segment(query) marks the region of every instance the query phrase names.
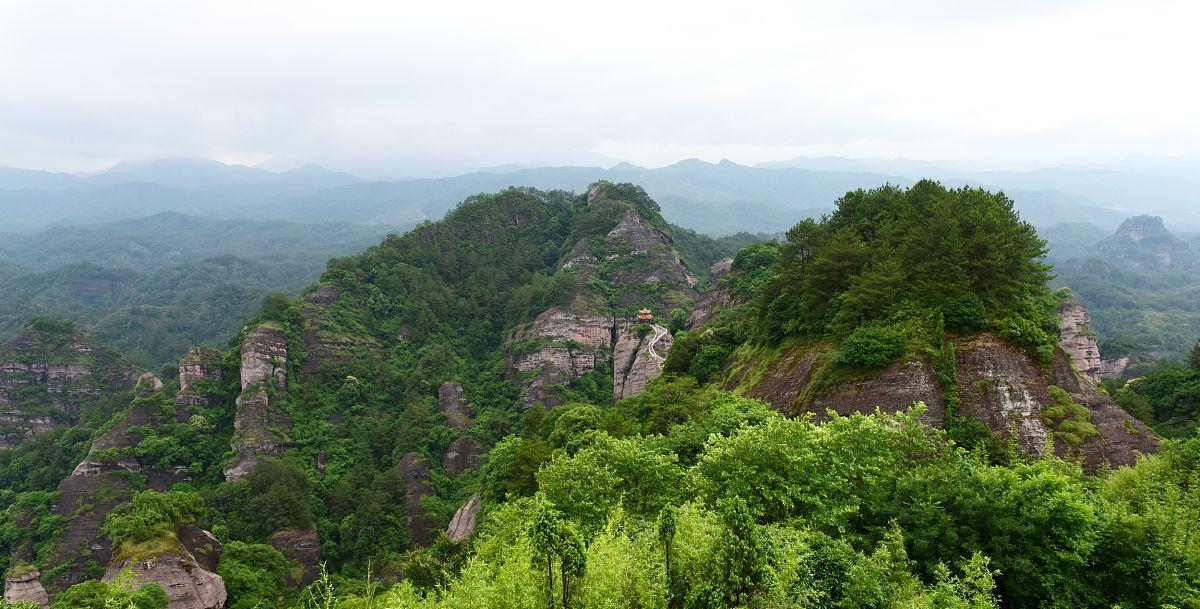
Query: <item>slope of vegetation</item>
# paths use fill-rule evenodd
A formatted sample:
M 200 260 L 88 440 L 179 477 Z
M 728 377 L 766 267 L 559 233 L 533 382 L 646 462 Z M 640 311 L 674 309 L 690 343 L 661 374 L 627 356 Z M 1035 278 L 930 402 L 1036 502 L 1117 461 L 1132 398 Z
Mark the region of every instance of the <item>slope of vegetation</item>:
M 553 305 L 567 306 L 576 286 L 557 266 L 579 240 L 601 236 L 619 221 L 620 207 L 590 207 L 581 195 L 520 189 L 471 198 L 441 222 L 427 223 L 355 256 L 334 260 L 306 300 L 271 297 L 245 327 L 269 323 L 288 339 L 288 387 L 263 389 L 293 421 L 289 429 L 270 429 L 290 446 L 233 483 L 218 480 L 226 458 L 191 434 L 222 438 L 231 433 L 240 334 L 224 356 L 225 387 L 210 387 L 221 399 L 197 421 L 164 426 L 136 448 L 167 466 L 185 465 L 195 478 L 166 493 L 143 491 L 108 515 L 106 543 L 158 543 L 183 521 L 211 530 L 228 548 L 219 565 L 234 607 L 375 609 L 828 608 L 1136 608 L 1200 606 L 1200 436 L 1174 442 L 1133 466 L 1091 477 L 1070 461 L 1013 454 L 1005 444 L 971 443 L 921 423 L 921 405 L 906 413 L 834 417 L 820 426 L 810 418 L 787 419 L 769 405 L 712 387 L 735 347 L 770 350 L 798 342 L 828 343 L 835 367 L 872 368 L 913 351 L 929 356 L 947 333 L 991 330 L 1040 357 L 1054 344 L 1056 327 L 1040 241 L 1001 195 L 922 182 L 912 188 L 849 193 L 830 218 L 797 226 L 783 243 L 755 243 L 739 251 L 722 288 L 743 305 L 725 310 L 705 331 L 678 335 L 664 376 L 635 396 L 613 404 L 610 392 L 577 389 L 560 408 L 522 410 L 505 362 L 511 328 Z M 33 485 L 0 496 L 0 551 L 31 548 L 35 565 L 62 523 L 47 515 L 54 486 Z M 476 491 L 484 505 L 476 534 L 456 543 L 443 535 L 423 549 L 410 536 L 405 455 L 429 462 L 429 494 L 418 503 L 439 528 Z M 443 381 L 460 381 L 476 415 L 468 433 L 489 450 L 482 469 L 451 477 L 440 463 L 453 434 L 434 397 Z M 607 191 L 677 240 L 693 272 L 730 253 L 727 243 L 686 236 L 667 224 L 641 189 L 618 184 Z M 298 568 L 265 543 L 274 531 L 316 530 L 326 570 L 302 592 L 286 585 Z M 11 477 L 38 459 L 72 459 L 80 444 L 66 435 L 0 452 Z M 95 590 L 102 602 L 128 602 L 119 586 Z M 588 285 L 588 296 L 617 290 L 602 274 Z

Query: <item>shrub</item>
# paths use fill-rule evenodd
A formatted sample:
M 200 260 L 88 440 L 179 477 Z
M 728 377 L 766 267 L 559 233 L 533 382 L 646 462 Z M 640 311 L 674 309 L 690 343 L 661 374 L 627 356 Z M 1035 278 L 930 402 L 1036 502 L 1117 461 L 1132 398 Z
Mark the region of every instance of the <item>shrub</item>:
M 878 368 L 886 366 L 904 354 L 907 346 L 907 334 L 902 328 L 876 323 L 868 323 L 855 328 L 839 345 L 836 357 L 839 364 L 864 368 Z

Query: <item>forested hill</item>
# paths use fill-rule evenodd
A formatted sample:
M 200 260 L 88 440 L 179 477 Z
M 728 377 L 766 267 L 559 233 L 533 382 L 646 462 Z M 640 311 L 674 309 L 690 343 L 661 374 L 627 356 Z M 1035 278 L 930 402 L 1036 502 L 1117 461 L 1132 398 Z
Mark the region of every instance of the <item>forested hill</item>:
M 799 224 L 782 243 L 700 237 L 666 223 L 656 203 L 634 185 L 599 182 L 580 194 L 515 188 L 467 199 L 446 217 L 337 260 L 297 299 L 269 298 L 224 350 L 192 349 L 171 377 L 139 376 L 129 406 L 99 427 L 52 428 L 0 453 L 3 480 L 17 480 L 36 463 L 52 463 L 60 477 L 0 493 L 0 549 L 12 557 L 5 587 L 52 597 L 55 609 L 119 604 L 152 607 L 504 608 L 1037 607 L 1188 606 L 1200 601 L 1200 504 L 1194 500 L 1200 440 L 1166 444 L 1097 389 L 1063 347 L 1066 296 L 1048 290 L 1043 243 L 1003 195 L 924 182 L 845 194 L 829 218 Z M 125 569 L 141 574 L 138 592 L 122 583 Z
M 1051 247 L 1056 273 L 1055 285 L 1069 288 L 1087 307 L 1093 319 L 1093 329 L 1097 332 L 1106 375 L 1116 378 L 1138 374 L 1165 357 L 1178 362 L 1184 358 L 1200 333 L 1200 241 L 1185 238 L 1168 230 L 1162 218 L 1143 216 L 1127 219 L 1115 232 L 1109 233 L 1080 225 L 1046 231 Z

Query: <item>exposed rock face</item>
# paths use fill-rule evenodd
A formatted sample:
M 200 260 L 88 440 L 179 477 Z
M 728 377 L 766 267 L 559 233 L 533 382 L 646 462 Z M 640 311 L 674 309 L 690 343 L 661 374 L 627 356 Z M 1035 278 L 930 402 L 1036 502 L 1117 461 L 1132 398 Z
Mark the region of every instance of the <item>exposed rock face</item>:
M 1043 453 L 1055 431 L 1042 419 L 1042 410 L 1053 401 L 1049 388 L 1054 385 L 1067 392 L 1074 402 L 1087 408 L 1099 434 L 1085 439 L 1077 448 L 1061 440 L 1054 443 L 1056 454 L 1080 460 L 1090 472 L 1107 465 L 1117 466 L 1132 463 L 1137 455 L 1156 451 L 1157 439 L 1149 429 L 1124 412 L 1073 369 L 1067 353 L 1059 348 L 1049 369 L 1034 364 L 1025 354 L 1008 346 L 992 335 L 984 334 L 954 343 L 959 397 L 962 401 L 960 415 L 968 415 L 988 425 L 995 434 L 1009 438 L 1024 451 L 1036 455 Z M 787 414 L 814 412 L 819 419 L 828 409 L 841 414 L 901 411 L 920 400 L 928 406 L 922 418 L 928 425 L 943 426 L 947 407 L 936 375 L 928 363 L 918 360 L 899 361 L 868 377 L 836 383 L 814 395 L 813 383 L 821 365 L 820 348 L 795 348 L 768 362 L 747 363 L 727 384 L 728 389 L 740 388 L 744 395 L 768 401 Z M 749 378 L 752 367 L 763 366 L 761 378 Z
M 431 545 L 439 528 L 437 522 L 427 515 L 421 505 L 421 498 L 434 494 L 430 484 L 430 467 L 428 462 L 416 453 L 407 453 L 398 465 L 406 484 L 405 503 L 405 512 L 409 519 L 408 527 L 410 538 L 416 545 L 424 547 Z
M 626 328 L 621 334 L 614 349 L 614 397 L 618 399 L 629 397 L 643 391 L 648 383 L 661 375 L 666 356 L 673 342 L 673 337 L 666 328 L 653 323 L 650 333 L 642 335 L 638 333 L 635 326 Z
M 285 391 L 287 383 L 287 357 L 286 340 L 281 329 L 271 324 L 263 324 L 247 334 L 241 348 L 241 379 L 242 393 L 237 397 L 232 446 L 236 454 L 235 461 L 223 471 L 228 481 L 240 479 L 254 468 L 261 457 L 278 455 L 286 446 L 286 441 L 278 435 L 283 431 L 291 428 L 291 422 L 283 411 L 272 402 L 271 391 Z
M 510 357 L 510 378 L 522 386 L 521 401 L 527 408 L 538 403 L 551 407 L 561 405 L 563 401 L 558 388 L 568 383 L 571 379 L 588 373 L 607 361 L 615 325 L 612 317 L 600 314 L 576 312 L 558 309 L 548 309 L 526 327 L 518 330 L 513 337 L 514 341 L 537 341 L 543 344 L 534 350 Z
M 241 386 L 243 391 L 252 385 L 273 383 L 278 390 L 286 389 L 287 373 L 286 366 L 288 358 L 286 340 L 282 329 L 273 324 L 262 324 L 247 334 L 241 346 Z
M 297 563 L 301 569 L 299 579 L 294 579 L 289 575 L 289 585 L 294 588 L 302 588 L 316 581 L 319 575 L 322 556 L 321 546 L 318 534 L 315 530 L 288 529 L 274 533 L 268 538 L 267 543 L 281 552 L 288 559 Z
M 145 558 L 132 557 L 114 562 L 108 566 L 104 576 L 105 581 L 114 581 L 127 569 L 134 575 L 132 586 L 136 589 L 152 584 L 157 584 L 166 592 L 168 599 L 168 609 L 224 609 L 228 597 L 222 578 L 204 567 L 186 547 L 181 547 L 176 551 Z
M 146 379 L 138 388 L 139 398 L 134 400 L 112 427 L 93 442 L 88 454 L 59 486 L 59 497 L 53 512 L 67 519 L 66 530 L 49 553 L 47 564 L 70 566 L 58 572 L 56 580 L 46 582 L 52 591 L 60 591 L 87 579 L 90 571 L 104 566 L 111 559 L 112 551 L 108 540 L 98 531 L 106 516 L 115 506 L 130 499 L 133 494 L 126 473 L 144 474 L 148 488 L 159 491 L 168 490 L 173 484 L 188 480 L 187 469 L 182 467 L 165 470 L 143 464 L 131 452 L 140 441 L 141 436 L 131 433 L 132 428 L 146 426 L 154 428 L 168 423 L 176 417 L 163 411 L 162 402 L 166 398 L 153 390 L 158 379 Z
M 709 269 L 709 276 L 711 281 L 715 282 L 719 280 L 731 270 L 734 261 L 733 258 L 725 258 L 712 264 Z
M 923 422 L 936 426 L 943 425 L 945 414 L 945 405 L 935 373 L 927 362 L 920 360 L 894 362 L 875 378 L 849 381 L 820 396 L 814 397 L 811 410 L 819 416 L 830 409 L 844 416 L 857 412 L 872 413 L 876 408 L 889 413 L 906 410 L 917 402 L 924 402 L 927 408 L 921 417 Z
M 457 382 L 446 382 L 439 387 L 438 398 L 438 409 L 445 417 L 448 426 L 459 432 L 466 431 L 470 426 L 475 413 L 463 396 L 463 387 Z
M 577 288 L 570 306 L 550 308 L 510 335 L 510 342 L 525 343 L 524 348 L 509 357 L 509 378 L 522 388 L 521 402 L 527 407 L 539 404 L 550 408 L 563 404 L 562 389 L 573 380 L 609 364 L 613 369 L 614 399 L 634 394 L 661 373 L 662 360 L 670 346 L 670 337 L 659 337 L 652 352 L 640 353 L 640 336 L 624 337 L 632 324 L 625 316 L 642 307 L 664 316 L 677 307 L 690 308 L 697 297 L 698 282 L 687 270 L 669 237 L 640 215 L 633 204 L 609 198 L 608 185 L 601 183 L 588 188 L 588 206 L 617 221 L 601 240 L 583 237 L 559 263 L 559 273 L 570 272 Z M 606 294 L 604 285 L 616 287 Z
M 141 372 L 136 367 L 113 352 L 102 347 L 84 334 L 77 332 L 64 336 L 51 335 L 28 326 L 0 346 L 0 447 L 12 446 L 24 439 L 44 432 L 57 425 L 75 426 L 83 409 L 95 404 L 99 398 L 132 390 Z
M 49 599 L 47 593 L 39 581 L 40 573 L 35 569 L 19 575 L 5 577 L 5 585 L 3 597 L 4 601 L 11 604 L 27 603 L 44 608 L 49 606 Z
M 1093 382 L 1098 382 L 1101 377 L 1103 367 L 1095 335 L 1090 330 L 1090 317 L 1085 307 L 1077 301 L 1072 300 L 1059 304 L 1058 311 L 1060 334 L 1058 344 L 1068 355 L 1072 363 L 1082 376 Z
M 1056 386 L 1070 394 L 1072 400 L 1088 409 L 1099 434 L 1087 439 L 1077 448 L 1060 441 L 1054 443 L 1055 453 L 1081 458 L 1086 469 L 1093 471 L 1105 465 L 1117 466 L 1131 464 L 1138 455 L 1157 451 L 1157 437 L 1143 424 L 1127 414 L 1077 374 L 1065 352 L 1057 349 L 1048 373 L 1034 365 L 1026 355 L 1004 344 L 992 335 L 985 334 L 955 345 L 960 395 L 967 414 L 986 423 L 998 434 L 1010 437 L 1024 450 L 1032 454 L 1042 454 L 1053 431 L 1041 417 L 1042 410 L 1053 401 L 1049 392 L 1050 386 Z
M 207 347 L 192 347 L 179 363 L 179 379 L 180 389 L 177 393 L 176 398 L 180 417 L 187 417 L 196 407 L 212 407 L 217 401 L 216 391 L 222 381 L 222 356 L 218 351 Z
M 469 499 L 456 513 L 448 527 L 446 533 L 447 537 L 454 541 L 460 541 L 473 533 L 477 525 L 478 516 L 481 510 L 481 498 L 479 493 L 475 493 Z
M 846 381 L 814 396 L 809 388 L 821 362 L 822 350 L 813 349 L 796 349 L 770 363 L 762 379 L 744 391 L 745 395 L 769 402 L 784 413 L 792 414 L 813 413 L 818 420 L 826 418 L 828 410 L 844 416 L 855 413 L 872 414 L 878 409 L 889 414 L 907 410 L 917 402 L 925 402 L 926 408 L 921 420 L 932 425 L 940 425 L 944 422 L 945 404 L 935 373 L 926 361 L 908 360 L 895 362 L 877 374 L 867 378 Z M 736 376 L 728 386 L 732 389 L 745 380 Z

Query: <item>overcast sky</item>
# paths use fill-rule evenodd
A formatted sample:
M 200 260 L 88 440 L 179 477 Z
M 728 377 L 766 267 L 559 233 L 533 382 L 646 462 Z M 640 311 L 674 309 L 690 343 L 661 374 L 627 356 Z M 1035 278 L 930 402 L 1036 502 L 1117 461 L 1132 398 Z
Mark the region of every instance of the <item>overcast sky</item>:
M 420 175 L 502 163 L 597 163 L 607 157 L 655 167 L 688 157 L 749 163 L 806 155 L 937 159 L 1012 166 L 1101 161 L 1133 154 L 1171 155 L 1200 152 L 1199 2 L 826 2 L 494 2 L 120 1 L 0 0 L 0 165 L 72 171 L 97 170 L 122 160 L 188 156 L 281 167 L 308 162 L 378 176 Z

